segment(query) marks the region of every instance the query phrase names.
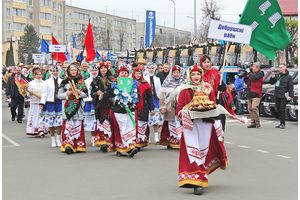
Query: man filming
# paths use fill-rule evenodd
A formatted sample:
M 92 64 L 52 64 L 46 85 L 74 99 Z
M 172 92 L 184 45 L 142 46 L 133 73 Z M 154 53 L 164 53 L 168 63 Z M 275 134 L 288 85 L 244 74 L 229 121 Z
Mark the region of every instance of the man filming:
M 251 67 L 250 71 L 247 75 L 248 80 L 247 85 L 247 91 L 248 107 L 248 111 L 250 115 L 251 120 L 251 124 L 247 127 L 250 128 L 259 128 L 261 127 L 260 123 L 259 112 L 259 105 L 261 100 L 262 94 L 262 89 L 264 73 L 260 70 L 260 63 L 258 62 L 254 62 Z

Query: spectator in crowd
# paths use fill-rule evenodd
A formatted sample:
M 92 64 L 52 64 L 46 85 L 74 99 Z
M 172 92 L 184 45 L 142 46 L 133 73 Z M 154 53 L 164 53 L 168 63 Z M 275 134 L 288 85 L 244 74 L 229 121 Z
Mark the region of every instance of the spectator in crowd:
M 247 91 L 248 107 L 248 111 L 250 115 L 251 120 L 251 124 L 247 127 L 250 128 L 259 128 L 261 127 L 260 123 L 259 112 L 259 106 L 262 95 L 262 89 L 264 73 L 260 70 L 260 63 L 258 62 L 253 62 L 251 70 L 248 75 Z
M 164 81 L 169 74 L 170 69 L 170 65 L 169 63 L 165 63 L 163 67 L 163 71 L 158 73 L 157 76 L 160 80 L 161 82 L 162 85 Z
M 12 74 L 13 75 L 9 77 L 7 84 L 8 95 L 11 97 L 11 111 L 12 121 L 15 121 L 16 115 L 18 123 L 22 123 L 22 118 L 24 110 L 24 98 L 20 93 L 19 91 L 20 83 L 24 82 L 25 79 L 26 81 L 26 77 L 25 76 L 21 74 L 22 69 L 20 66 L 16 67 L 16 72 Z M 18 114 L 16 113 L 16 109 L 18 109 Z
M 284 64 L 280 64 L 279 67 L 279 75 L 275 76 L 274 72 L 272 72 L 272 76 L 270 80 L 270 84 L 275 84 L 275 89 L 274 94 L 276 107 L 278 111 L 278 117 L 280 120 L 280 124 L 275 127 L 277 128 L 286 129 L 285 120 L 285 115 L 286 105 L 288 101 L 291 101 L 294 95 L 293 86 L 293 82 L 292 78 L 287 69 L 287 66 Z
M 236 114 L 242 114 L 243 112 L 243 106 L 240 101 L 241 100 L 242 92 L 244 88 L 244 83 L 245 85 L 243 74 L 241 70 L 240 70 L 237 75 L 234 83 L 234 87 L 236 92 L 237 99 L 236 100 L 237 110 Z
M 163 65 L 162 64 L 158 64 L 157 67 L 157 73 L 159 73 L 163 72 Z

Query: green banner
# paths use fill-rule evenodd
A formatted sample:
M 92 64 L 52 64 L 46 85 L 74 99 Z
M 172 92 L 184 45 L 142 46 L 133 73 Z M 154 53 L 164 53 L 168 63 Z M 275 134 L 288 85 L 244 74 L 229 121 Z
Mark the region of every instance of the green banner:
M 286 46 L 290 43 L 291 39 L 290 35 L 286 29 L 285 21 L 278 3 L 276 0 L 248 0 L 241 17 L 239 23 L 252 26 L 252 34 L 250 44 L 256 50 L 265 55 L 270 59 L 274 59 L 276 50 L 284 50 Z

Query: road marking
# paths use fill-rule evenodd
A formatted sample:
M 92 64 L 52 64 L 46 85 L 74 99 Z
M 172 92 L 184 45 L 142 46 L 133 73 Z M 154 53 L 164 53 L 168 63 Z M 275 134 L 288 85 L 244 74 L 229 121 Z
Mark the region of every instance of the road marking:
M 229 144 L 234 144 L 232 142 L 224 141 L 224 143 Z
M 10 138 L 9 137 L 2 133 L 2 137 L 12 144 L 12 145 L 16 146 L 20 146 L 20 144 L 18 144 L 18 143 L 14 141 Z
M 263 125 L 266 124 L 271 124 L 275 122 L 273 121 L 268 121 L 270 120 L 266 121 L 262 121 L 259 123 Z M 226 124 L 227 123 L 239 122 L 237 120 L 226 120 Z M 243 125 L 245 124 L 238 123 L 234 123 L 234 125 Z
M 239 147 L 248 149 L 249 148 L 251 147 L 244 145 L 238 145 Z
M 275 156 L 283 158 L 288 159 L 292 157 L 281 155 L 277 155 Z
M 12 147 L 17 147 L 14 145 L 6 145 L 2 146 L 3 148 Z
M 270 152 L 263 150 L 259 149 L 255 150 L 258 152 L 265 153 L 270 153 Z

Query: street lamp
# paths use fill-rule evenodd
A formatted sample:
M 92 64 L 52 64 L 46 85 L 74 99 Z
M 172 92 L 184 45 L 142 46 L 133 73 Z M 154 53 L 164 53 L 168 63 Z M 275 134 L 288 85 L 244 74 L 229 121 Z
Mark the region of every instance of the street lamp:
M 174 32 L 173 45 L 174 47 L 176 45 L 175 38 L 176 33 L 175 32 L 176 16 L 176 7 L 175 0 L 168 0 L 171 1 L 174 5 Z

